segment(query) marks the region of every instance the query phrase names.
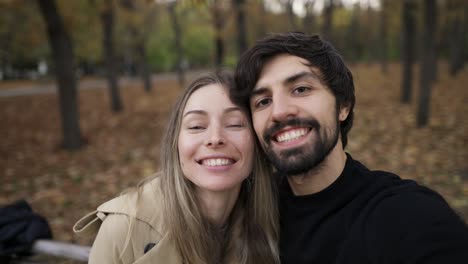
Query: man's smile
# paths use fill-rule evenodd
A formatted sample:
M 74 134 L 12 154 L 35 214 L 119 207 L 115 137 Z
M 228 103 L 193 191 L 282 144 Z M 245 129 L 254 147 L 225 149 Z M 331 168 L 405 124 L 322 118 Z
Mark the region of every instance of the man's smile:
M 285 130 L 279 132 L 273 136 L 273 140 L 279 143 L 284 143 L 293 141 L 303 137 L 311 130 L 311 128 L 307 128 L 301 127 L 303 128 L 292 128 Z

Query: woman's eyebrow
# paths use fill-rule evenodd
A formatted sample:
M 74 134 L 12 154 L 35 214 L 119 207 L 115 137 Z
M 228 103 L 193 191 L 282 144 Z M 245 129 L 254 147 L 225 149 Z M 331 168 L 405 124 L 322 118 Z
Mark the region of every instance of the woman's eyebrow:
M 207 115 L 207 112 L 203 110 L 189 110 L 191 111 L 187 111 L 183 116 L 184 117 L 190 114 L 206 115 Z
M 224 110 L 225 115 L 226 114 L 228 113 L 237 111 L 242 112 L 240 108 L 238 107 L 230 107 Z
M 205 115 L 209 115 L 208 114 L 206 111 L 202 110 L 189 110 L 191 111 L 187 111 L 183 116 L 184 117 L 191 114 Z M 235 112 L 237 111 L 241 112 L 241 109 L 238 107 L 228 107 L 230 108 L 226 108 L 223 112 L 226 114 L 231 112 Z

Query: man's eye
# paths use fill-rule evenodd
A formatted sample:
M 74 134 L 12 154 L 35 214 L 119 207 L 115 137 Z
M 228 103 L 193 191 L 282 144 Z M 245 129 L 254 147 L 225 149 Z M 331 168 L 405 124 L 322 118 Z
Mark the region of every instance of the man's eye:
M 293 90 L 293 94 L 302 94 L 310 90 L 310 88 L 308 87 L 307 87 L 302 86 L 298 87 Z
M 259 100 L 255 103 L 255 108 L 261 108 L 267 106 L 272 102 L 271 98 L 263 98 Z

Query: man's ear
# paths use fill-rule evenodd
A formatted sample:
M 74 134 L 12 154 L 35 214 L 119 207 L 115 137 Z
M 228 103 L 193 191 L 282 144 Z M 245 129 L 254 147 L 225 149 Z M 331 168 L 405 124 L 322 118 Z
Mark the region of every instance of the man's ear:
M 350 110 L 350 103 L 345 103 L 340 106 L 339 119 L 340 122 L 344 121 L 348 117 Z

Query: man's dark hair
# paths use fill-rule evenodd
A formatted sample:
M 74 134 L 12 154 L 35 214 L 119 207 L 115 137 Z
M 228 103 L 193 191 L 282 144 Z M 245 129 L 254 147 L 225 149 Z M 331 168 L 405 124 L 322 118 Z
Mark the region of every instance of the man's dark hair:
M 347 143 L 347 135 L 352 126 L 354 116 L 353 111 L 355 103 L 354 85 L 351 71 L 346 66 L 342 58 L 331 44 L 322 40 L 316 35 L 310 35 L 298 32 L 290 32 L 286 33 L 274 34 L 259 41 L 242 55 L 236 67 L 235 76 L 236 85 L 235 89 L 231 91 L 231 99 L 235 102 L 241 105 L 249 105 L 250 96 L 259 78 L 265 64 L 271 59 L 277 55 L 284 54 L 288 54 L 302 58 L 308 61 L 310 66 L 317 67 L 320 71 L 319 77 L 335 96 L 338 110 L 343 106 L 349 106 L 350 111 L 347 119 L 340 123 L 341 137 L 344 148 Z

